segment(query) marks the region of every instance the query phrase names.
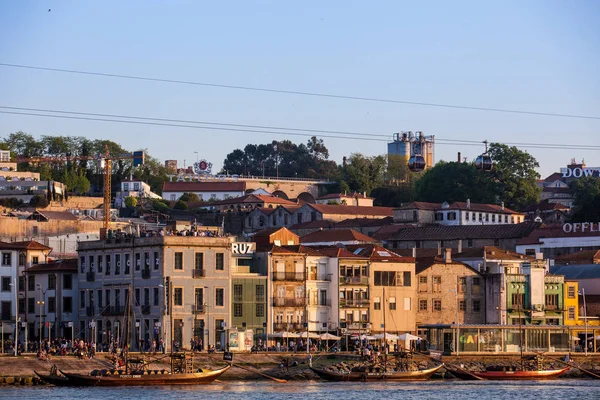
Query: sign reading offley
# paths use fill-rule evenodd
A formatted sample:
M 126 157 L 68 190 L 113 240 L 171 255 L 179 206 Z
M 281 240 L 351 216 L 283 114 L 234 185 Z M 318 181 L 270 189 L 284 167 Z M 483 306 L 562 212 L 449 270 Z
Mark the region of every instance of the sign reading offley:
M 584 222 L 580 223 L 565 223 L 562 228 L 565 233 L 573 233 L 600 232 L 600 223 L 590 222 Z

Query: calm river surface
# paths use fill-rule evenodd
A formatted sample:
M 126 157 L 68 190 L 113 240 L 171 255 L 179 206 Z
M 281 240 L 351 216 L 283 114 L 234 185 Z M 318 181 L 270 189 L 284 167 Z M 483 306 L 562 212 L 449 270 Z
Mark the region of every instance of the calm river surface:
M 118 400 L 135 399 L 207 399 L 216 400 L 255 399 L 259 400 L 278 399 L 304 400 L 309 399 L 366 400 L 396 399 L 411 400 L 438 399 L 442 400 L 467 399 L 516 399 L 520 400 L 533 399 L 539 400 L 600 399 L 600 380 L 556 380 L 543 382 L 503 382 L 434 381 L 410 383 L 329 383 L 317 381 L 297 382 L 282 384 L 259 382 L 217 383 L 205 386 L 185 387 L 154 387 L 108 388 L 68 388 L 41 386 L 35 387 L 0 387 L 0 398 L 41 400 L 46 399 Z

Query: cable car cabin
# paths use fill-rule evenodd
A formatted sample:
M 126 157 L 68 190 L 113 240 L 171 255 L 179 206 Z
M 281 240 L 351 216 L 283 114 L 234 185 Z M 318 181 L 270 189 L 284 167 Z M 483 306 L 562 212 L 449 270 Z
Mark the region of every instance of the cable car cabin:
M 420 155 L 414 155 L 409 158 L 408 162 L 408 166 L 411 171 L 416 172 L 420 172 L 424 170 L 426 165 L 426 163 L 424 157 Z
M 493 163 L 491 158 L 490 156 L 486 154 L 482 154 L 476 158 L 475 165 L 475 166 L 478 170 L 487 171 L 491 171 L 493 167 Z

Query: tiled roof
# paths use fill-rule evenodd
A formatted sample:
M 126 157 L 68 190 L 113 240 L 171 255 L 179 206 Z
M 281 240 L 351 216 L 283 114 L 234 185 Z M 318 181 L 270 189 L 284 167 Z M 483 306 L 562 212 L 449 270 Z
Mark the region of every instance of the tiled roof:
M 468 204 L 465 202 L 454 202 L 445 210 L 465 210 L 479 212 L 501 213 L 504 214 L 517 214 L 517 212 L 507 208 L 497 205 L 492 204 L 488 204 L 472 203 Z
M 322 230 L 310 233 L 301 237 L 299 241 L 303 244 L 316 243 L 332 243 L 352 241 L 360 241 L 368 243 L 377 243 L 377 240 L 351 229 L 337 229 L 333 230 Z
M 527 237 L 539 224 L 537 223 L 523 223 L 519 224 L 489 225 L 471 225 L 449 226 L 435 226 L 425 227 L 407 228 L 399 230 L 390 240 L 404 241 L 425 240 L 447 240 L 470 239 L 489 239 L 518 238 Z
M 366 260 L 369 258 L 363 256 L 357 255 L 349 251 L 344 247 L 327 246 L 329 247 L 318 247 L 316 248 L 319 253 L 325 256 L 339 258 L 349 258 Z
M 246 188 L 246 182 L 202 182 L 195 181 L 191 182 L 164 182 L 162 190 L 164 192 L 217 192 L 236 191 L 243 192 Z
M 546 182 L 554 182 L 558 180 L 561 180 L 562 182 L 562 173 L 559 172 L 555 172 L 543 180 Z
M 416 259 L 416 267 L 415 271 L 417 275 L 418 274 L 433 266 L 437 264 L 441 264 L 448 265 L 448 264 L 455 265 L 461 265 L 468 269 L 473 271 L 480 275 L 482 274 L 476 269 L 467 264 L 451 259 L 450 263 L 446 263 L 443 258 L 439 256 L 433 257 L 421 257 Z
M 386 217 L 384 218 L 351 218 L 341 221 L 336 224 L 337 229 L 353 227 L 372 227 L 385 226 L 390 225 L 393 221 L 393 217 Z
M 529 212 L 542 211 L 566 211 L 570 210 L 570 208 L 560 203 L 552 203 L 546 200 L 542 201 L 542 202 L 535 204 L 529 206 L 522 210 L 525 213 Z
M 379 245 L 375 244 L 363 244 L 359 245 L 349 245 L 345 247 L 354 254 L 370 258 L 370 260 L 375 261 L 390 261 L 410 263 L 415 261 L 413 257 L 402 256 L 394 252 Z
M 297 205 L 294 202 L 274 196 L 262 195 L 249 194 L 242 196 L 219 201 L 212 203 L 214 205 L 226 205 L 230 204 L 251 203 L 281 204 L 292 205 Z
M 555 263 L 558 264 L 574 263 L 579 264 L 585 263 L 590 264 L 594 263 L 594 260 L 600 260 L 600 250 L 595 249 L 593 250 L 584 250 L 574 253 L 557 256 L 555 259 Z
M 321 228 L 330 230 L 335 229 L 337 224 L 333 221 L 321 220 L 317 220 L 315 221 L 311 221 L 295 224 L 289 228 L 293 230 L 306 229 L 316 229 Z
M 51 250 L 53 249 L 40 243 L 36 241 L 30 240 L 32 241 L 24 241 L 7 243 L 5 242 L 0 242 L 0 248 L 8 249 L 13 250 L 20 250 L 18 249 L 27 250 Z
M 408 229 L 417 227 L 413 224 L 395 224 L 391 225 L 383 226 L 373 233 L 373 238 L 380 240 L 388 240 L 392 238 L 399 230 L 404 229 Z
M 32 273 L 55 272 L 62 271 L 73 272 L 77 272 L 77 259 L 67 259 L 65 260 L 57 260 L 42 264 L 37 264 L 32 266 L 24 271 L 27 273 Z
M 35 220 L 38 218 L 38 214 L 48 220 L 61 220 L 68 221 L 79 220 L 76 216 L 69 212 L 59 211 L 49 211 L 36 209 L 36 211 L 26 218 L 29 219 Z
M 472 248 L 466 249 L 460 253 L 453 255 L 454 258 L 459 259 L 471 259 L 469 258 L 477 259 L 482 258 L 485 249 L 486 259 L 499 259 L 508 261 L 513 260 L 529 261 L 536 258 L 511 251 L 502 249 L 496 246 L 484 246 L 486 247 Z
M 419 202 L 412 202 L 404 206 L 398 208 L 396 208 L 401 210 L 404 209 L 412 209 L 429 210 L 433 211 L 437 210 L 441 208 L 441 203 Z
M 591 279 L 595 279 L 600 278 L 600 264 L 590 264 L 588 265 L 571 265 L 551 266 L 549 271 L 553 274 L 560 275 L 564 275 L 566 279 L 570 280 Z
M 386 217 L 387 216 L 392 216 L 393 212 L 393 208 L 389 207 L 380 207 L 358 206 L 336 205 L 314 204 L 308 204 L 310 207 L 323 214 L 352 215 L 370 215 Z

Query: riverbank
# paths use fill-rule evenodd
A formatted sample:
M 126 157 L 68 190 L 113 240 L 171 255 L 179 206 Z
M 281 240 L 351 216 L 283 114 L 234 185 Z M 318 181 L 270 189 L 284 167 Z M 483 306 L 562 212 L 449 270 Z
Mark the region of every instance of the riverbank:
M 223 381 L 258 380 L 268 379 L 253 370 L 276 378 L 290 380 L 303 380 L 318 379 L 310 369 L 308 355 L 303 353 L 262 353 L 260 354 L 234 354 L 234 366 L 238 364 L 249 369 L 232 368 L 219 379 Z M 60 370 L 86 374 L 94 370 L 111 369 L 115 367 L 107 354 L 100 353 L 93 359 L 80 360 L 72 356 L 55 357 L 50 360 L 42 361 L 32 354 L 15 357 L 6 355 L 0 357 L 0 383 L 34 384 L 35 371 L 47 373 L 54 364 Z M 521 365 L 519 356 L 497 355 L 461 356 L 446 356 L 441 359 L 447 366 L 457 366 L 469 370 L 484 370 L 489 366 L 504 366 L 512 369 Z M 317 354 L 311 355 L 314 365 L 321 367 L 334 364 L 359 362 L 359 356 L 351 354 L 337 353 L 335 354 Z M 216 369 L 225 365 L 221 354 L 195 353 L 194 364 L 195 368 Z M 587 370 L 600 370 L 600 356 L 577 356 L 571 356 L 573 364 Z M 150 370 L 170 370 L 170 361 L 168 355 L 146 355 Z M 554 368 L 563 368 L 564 356 L 553 356 L 545 355 L 545 365 Z M 572 368 L 560 378 L 579 378 L 585 376 L 579 369 Z M 420 364 L 429 364 L 433 361 L 425 356 L 417 355 L 414 360 Z M 287 360 L 287 368 L 282 365 Z

